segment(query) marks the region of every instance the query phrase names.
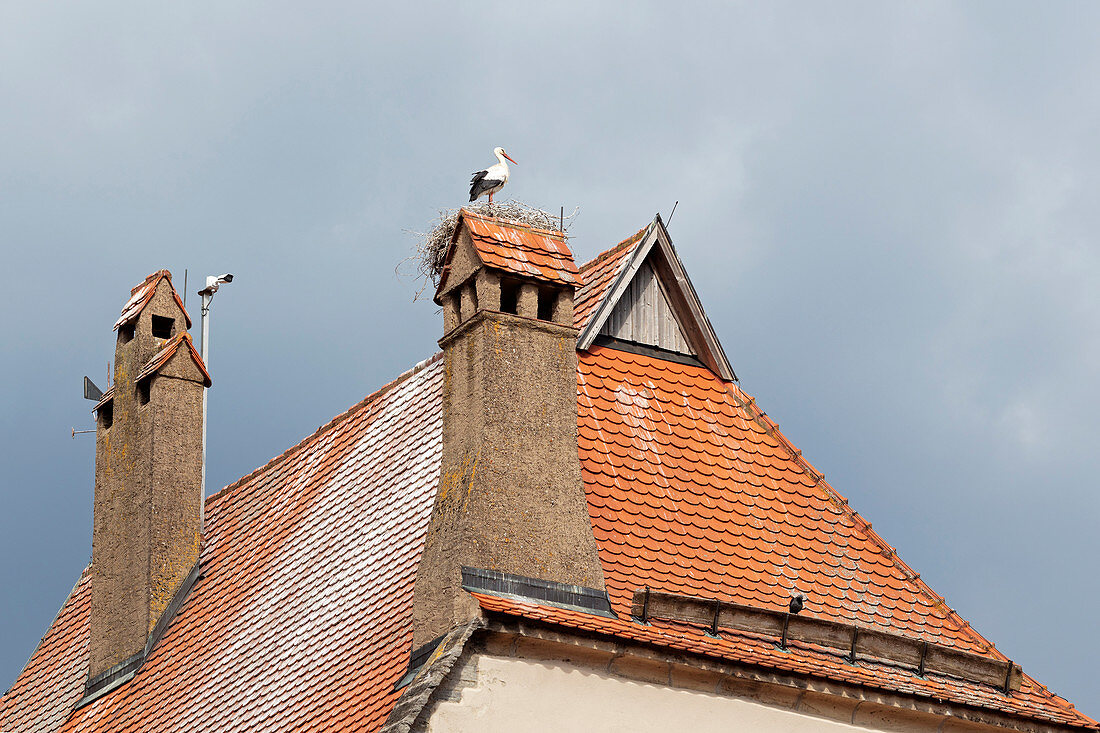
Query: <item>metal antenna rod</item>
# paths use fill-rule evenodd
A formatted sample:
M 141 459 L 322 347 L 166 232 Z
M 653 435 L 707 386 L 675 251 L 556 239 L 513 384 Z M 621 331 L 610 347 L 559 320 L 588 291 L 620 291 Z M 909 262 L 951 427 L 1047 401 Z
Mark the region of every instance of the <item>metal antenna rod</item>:
M 674 206 L 669 216 L 667 221 L 665 222 L 666 228 L 671 221 L 675 213 L 676 209 L 678 205 L 678 200 L 674 202 Z

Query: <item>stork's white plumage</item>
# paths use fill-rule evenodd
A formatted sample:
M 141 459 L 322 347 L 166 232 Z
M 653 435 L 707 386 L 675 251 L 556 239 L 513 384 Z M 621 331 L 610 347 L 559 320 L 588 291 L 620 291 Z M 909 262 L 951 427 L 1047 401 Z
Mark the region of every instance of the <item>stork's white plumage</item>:
M 509 176 L 509 169 L 506 160 L 518 165 L 501 147 L 494 148 L 498 163 L 486 169 L 474 173 L 471 181 L 470 202 L 474 201 L 481 196 L 488 194 L 490 205 L 492 201 L 492 196 L 506 184 Z

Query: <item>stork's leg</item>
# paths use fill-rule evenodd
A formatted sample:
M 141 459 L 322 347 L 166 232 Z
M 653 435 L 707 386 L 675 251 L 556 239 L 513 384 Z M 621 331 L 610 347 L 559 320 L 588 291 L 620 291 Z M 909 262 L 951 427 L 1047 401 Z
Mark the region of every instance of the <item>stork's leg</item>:
M 493 192 L 490 192 L 488 198 L 488 202 L 490 206 L 491 206 L 493 198 Z

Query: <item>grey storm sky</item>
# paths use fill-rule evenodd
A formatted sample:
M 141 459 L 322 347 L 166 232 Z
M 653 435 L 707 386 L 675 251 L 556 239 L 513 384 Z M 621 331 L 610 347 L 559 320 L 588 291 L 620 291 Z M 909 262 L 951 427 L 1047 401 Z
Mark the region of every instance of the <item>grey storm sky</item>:
M 68 432 L 93 425 L 79 386 L 85 373 L 101 384 L 113 347 L 112 325 L 132 286 L 160 267 L 191 274 L 190 312 L 199 275 L 232 271 L 238 279 L 215 299 L 211 362 L 209 488 L 215 490 L 264 463 L 434 350 L 442 318 L 395 269 L 439 210 L 463 204 L 470 172 L 488 165 L 498 144 L 520 162 L 504 194 L 551 210 L 580 208 L 571 232 L 578 260 L 585 260 L 680 204 L 669 230 L 743 385 L 804 453 L 946 601 L 1036 678 L 1096 717 L 1100 713 L 1097 552 L 1100 470 L 1100 204 L 1100 5 L 1093 3 L 476 3 L 51 3 L 11 1 L 0 4 L 0 236 L 3 270 L 0 562 L 0 690 L 13 680 L 90 557 L 94 440 Z

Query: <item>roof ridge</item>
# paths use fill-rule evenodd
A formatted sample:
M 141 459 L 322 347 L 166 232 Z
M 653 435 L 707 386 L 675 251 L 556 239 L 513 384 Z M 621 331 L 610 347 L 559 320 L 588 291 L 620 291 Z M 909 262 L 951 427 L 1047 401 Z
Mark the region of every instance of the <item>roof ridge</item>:
M 516 228 L 520 228 L 533 232 L 548 235 L 563 240 L 569 239 L 564 230 L 556 230 L 546 229 L 522 222 L 514 220 L 501 218 L 480 213 L 466 207 L 462 207 L 459 212 L 460 216 L 471 216 L 482 220 Z
M 156 271 L 147 276 L 143 281 L 131 289 L 131 295 L 134 295 L 140 288 L 154 280 L 158 280 L 164 278 L 171 280 L 171 274 L 169 270 L 163 268 Z
M 404 381 L 442 359 L 444 352 L 438 352 L 430 357 L 419 362 L 344 411 L 320 426 L 316 430 L 254 470 L 232 482 L 204 499 L 205 506 L 212 506 L 215 501 L 220 501 L 237 489 L 268 470 L 280 465 L 303 449 L 312 442 L 373 403 Z
M 582 271 L 594 266 L 600 262 L 610 258 L 620 250 L 637 243 L 648 229 L 651 225 L 647 225 L 634 234 L 616 244 L 600 253 L 590 260 L 581 265 L 578 269 Z
M 768 434 L 775 438 L 797 466 L 814 479 L 815 485 L 822 488 L 832 503 L 855 523 L 883 552 L 893 565 L 902 571 L 907 579 L 924 595 L 945 612 L 945 616 L 956 624 L 956 631 L 970 634 L 980 644 L 985 646 L 987 652 L 1000 659 L 1009 661 L 1007 657 L 950 606 L 943 597 L 934 591 L 908 563 L 901 559 L 896 549 L 874 530 L 872 524 L 850 506 L 848 500 L 826 481 L 824 473 L 816 470 L 808 460 L 804 458 L 801 451 L 780 431 L 778 426 L 758 405 L 755 398 L 748 395 L 736 384 L 727 384 L 727 388 L 738 402 Z

